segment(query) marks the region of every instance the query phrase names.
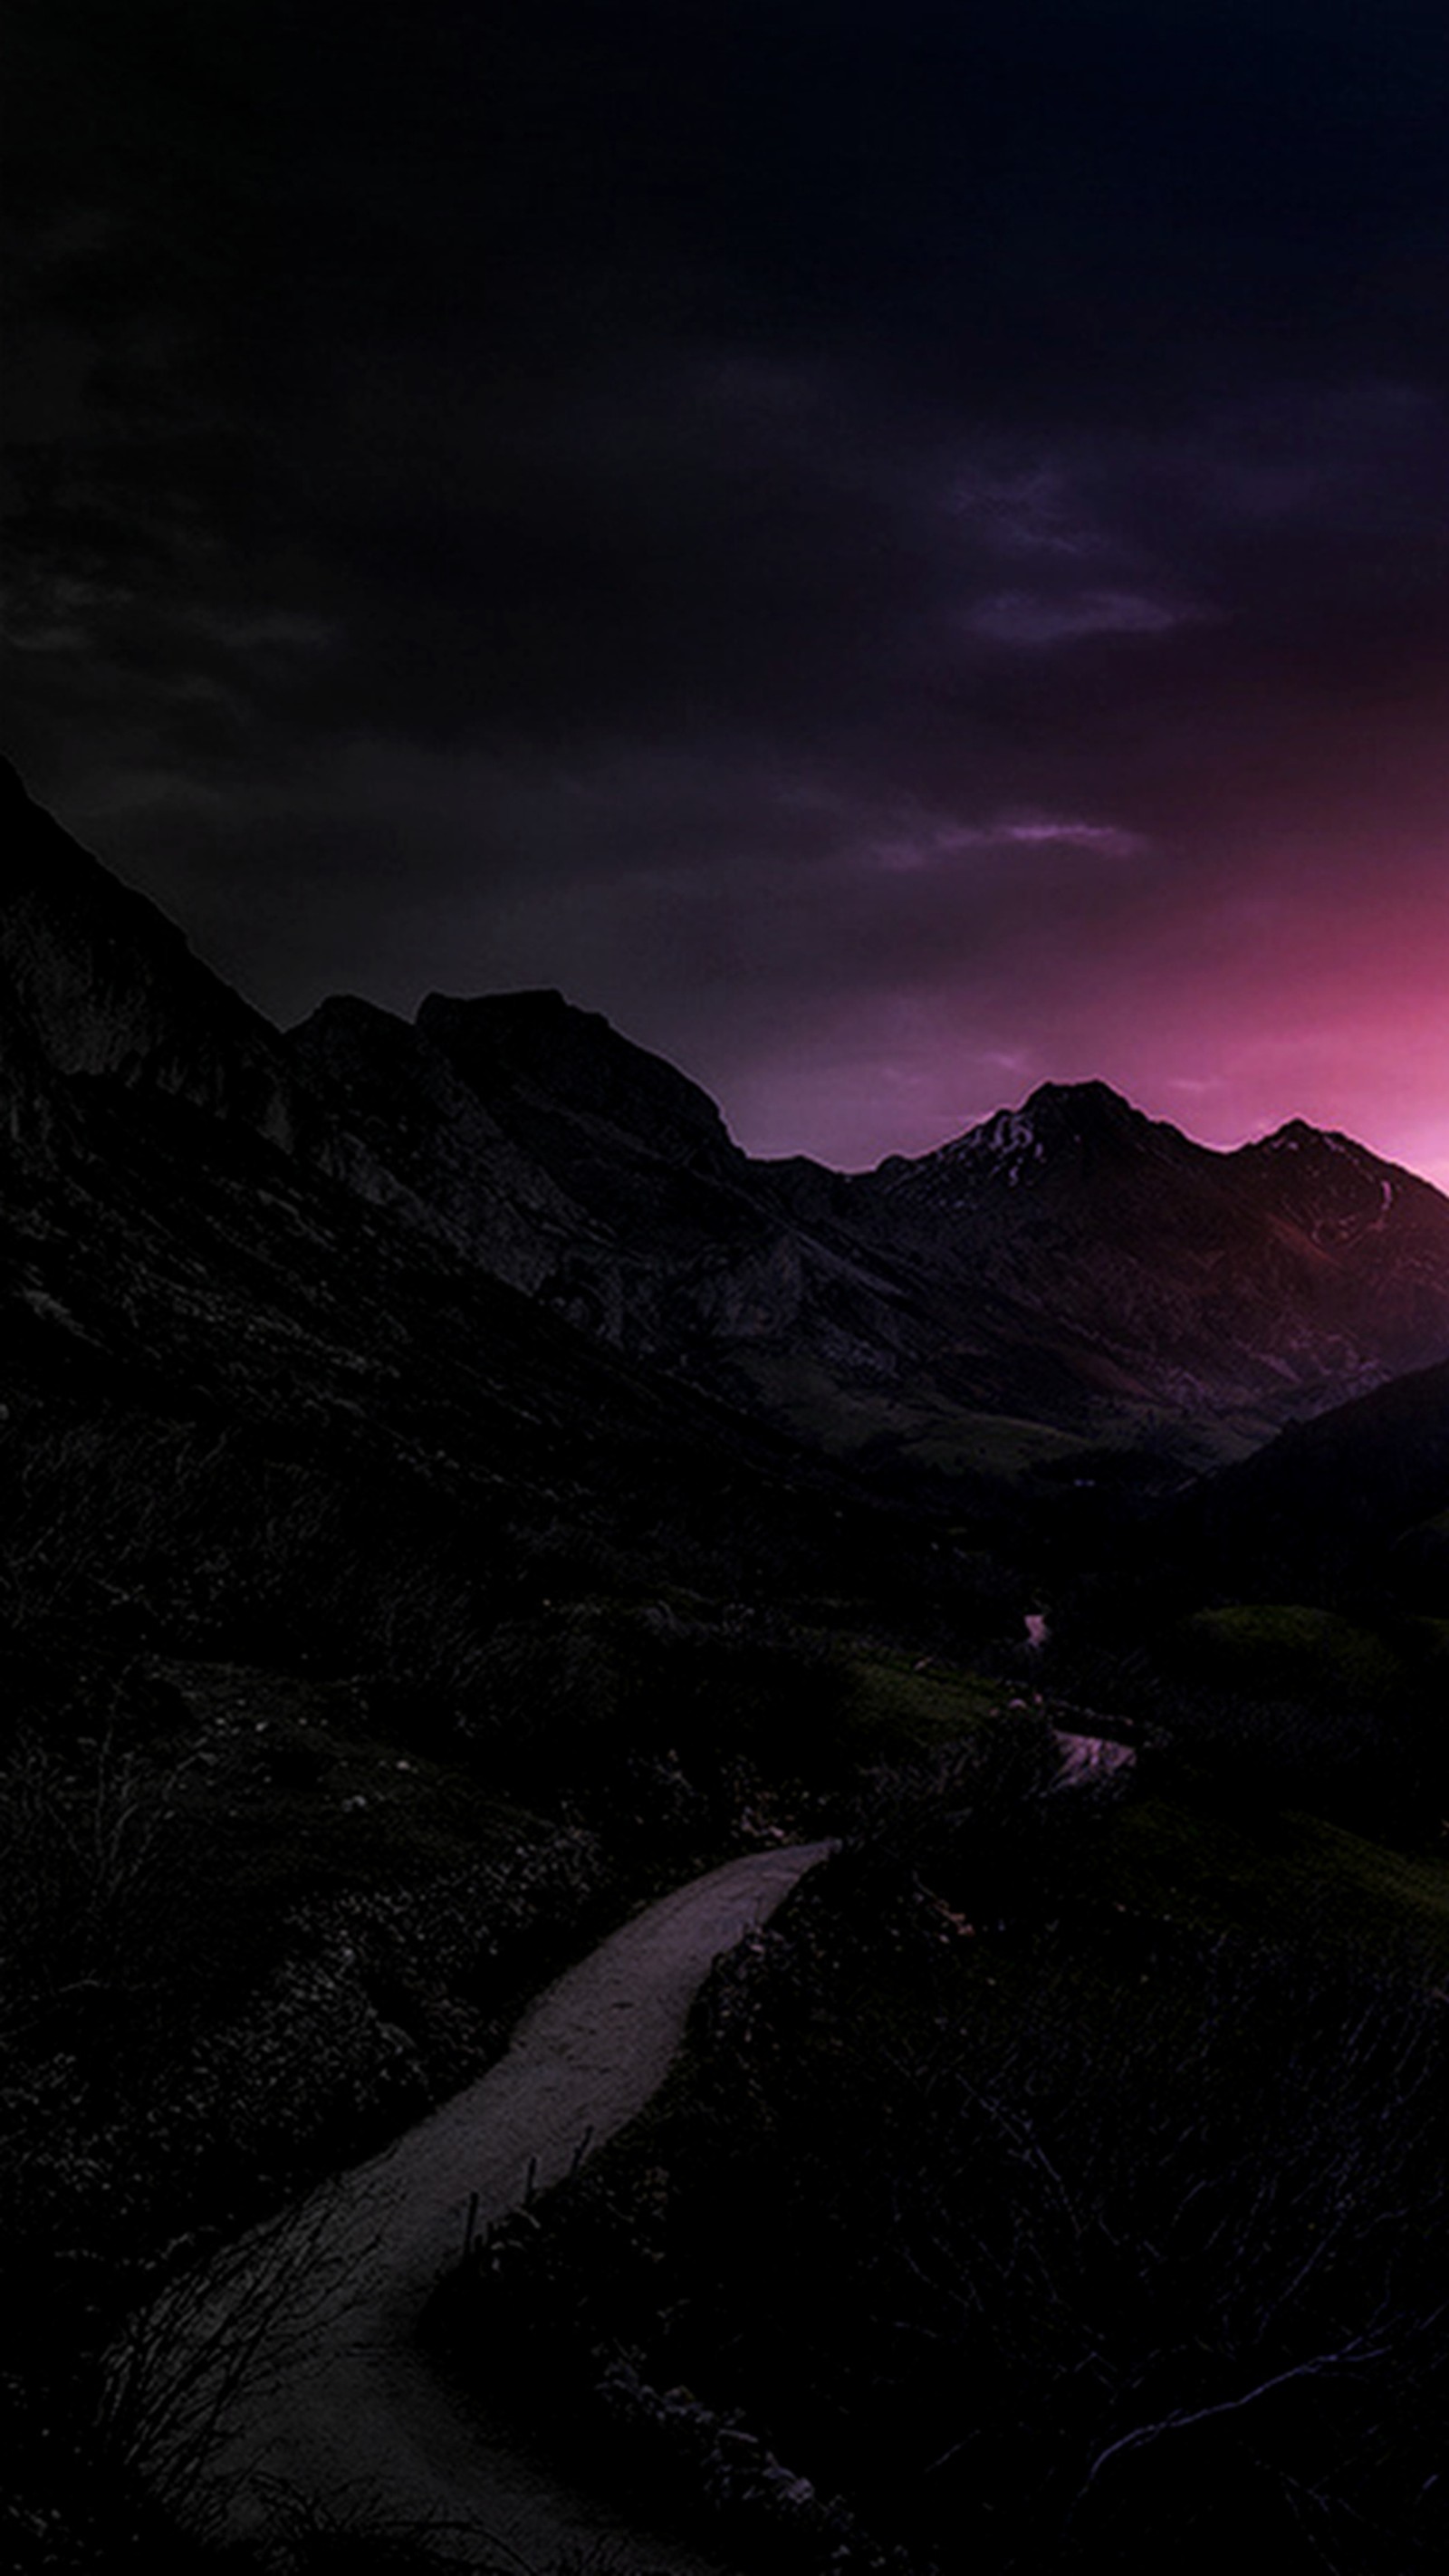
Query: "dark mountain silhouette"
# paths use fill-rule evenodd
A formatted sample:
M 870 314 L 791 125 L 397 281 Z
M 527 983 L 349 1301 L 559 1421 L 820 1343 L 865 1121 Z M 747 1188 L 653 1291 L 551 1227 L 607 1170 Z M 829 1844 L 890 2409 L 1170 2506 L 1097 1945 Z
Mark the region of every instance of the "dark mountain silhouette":
M 851 1180 L 808 1163 L 753 1164 L 730 1141 L 714 1106 L 696 1086 L 553 993 L 423 1004 L 413 1029 L 364 1003 L 328 1002 L 287 1041 L 294 1063 L 331 1101 L 338 1120 L 362 1121 L 376 1180 L 417 1223 L 604 1339 L 842 1450 L 866 1450 L 878 1465 L 932 1451 L 964 1415 L 1014 1415 L 1085 1436 L 1128 1431 L 1168 1440 L 1206 1431 L 1230 1448 L 1449 1347 L 1449 1205 L 1433 1188 L 1349 1142 L 1298 1126 L 1235 1154 L 1210 1153 L 1098 1085 L 1047 1087 L 933 1155 Z
M 1053 1324 L 1070 1319 L 1123 1395 L 1138 1393 L 1180 1415 L 1280 1424 L 1445 1353 L 1449 1204 L 1433 1187 L 1345 1138 L 1294 1122 L 1262 1141 L 1225 1154 L 1197 1146 L 1168 1124 L 1149 1120 L 1101 1083 L 1040 1087 L 1018 1111 L 1006 1111 L 919 1162 L 890 1161 L 857 1188 L 894 1229 L 895 1239 L 935 1265 L 985 1269 L 999 1288 Z
M 10 763 L 0 763 L 0 899 L 3 903 L 0 968 L 7 1064 L 16 1045 L 48 1089 L 55 1077 L 180 1098 L 218 1118 L 250 1126 L 287 1146 L 306 1123 L 306 1106 L 289 1080 L 278 1036 L 264 1019 L 192 955 L 181 932 L 147 899 L 123 885 L 30 800 Z M 23 1110 L 23 1078 L 12 1096 Z
M 1290 1421 L 1449 1353 L 1449 1200 L 1356 1144 L 1296 1123 L 1234 1153 L 1211 1152 L 1098 1084 L 1048 1085 L 932 1154 L 848 1179 L 806 1162 L 752 1163 L 698 1085 L 553 992 L 424 1001 L 413 1025 L 360 1000 L 334 999 L 284 1037 L 194 958 L 176 929 L 37 810 L 11 771 L 0 784 L 6 818 L 0 1067 L 12 1159 L 55 1206 L 96 1202 L 87 1249 L 78 1217 L 49 1248 L 38 1292 L 82 1334 L 116 1341 L 116 1314 L 146 1315 L 159 1369 L 173 1372 L 214 1308 L 210 1367 L 227 1377 L 247 1343 L 237 1299 L 275 1343 L 323 1303 L 368 1307 L 343 1339 L 392 1351 L 401 1308 L 425 1289 L 472 1309 L 468 1368 L 493 1367 L 493 1402 L 532 1411 L 503 1354 L 560 1323 L 580 1331 L 551 1373 L 584 1370 L 596 1405 L 606 1350 L 647 1372 L 627 1401 L 666 1378 L 727 1409 L 736 1439 L 754 1422 L 889 1476 L 1040 1468 L 1106 1442 L 1188 1460 L 1246 1451 Z
M 1441 1618 L 1449 1614 L 1449 1366 L 1443 1364 L 1402 1377 L 1302 1424 L 1293 1424 L 1255 1454 L 1205 1479 L 1168 1516 L 1154 1538 L 1153 1553 L 1171 1566 L 1189 1570 L 1199 1592 L 1244 1598 L 1316 1601 L 1331 1609 L 1369 1597 Z
M 283 1039 L 202 966 L 154 907 L 121 886 L 31 805 L 11 777 L 0 939 L 5 1117 L 0 1139 L 0 1521 L 11 1544 L 4 1598 L 27 1625 L 41 1611 L 203 1651 L 460 1670 L 498 1607 L 583 1580 L 688 1580 L 704 1566 L 765 1590 L 857 1553 L 866 1568 L 919 1547 L 795 1446 L 707 1396 L 652 1377 L 493 1274 L 371 1153 L 365 1100 L 351 1119 L 298 1070 Z

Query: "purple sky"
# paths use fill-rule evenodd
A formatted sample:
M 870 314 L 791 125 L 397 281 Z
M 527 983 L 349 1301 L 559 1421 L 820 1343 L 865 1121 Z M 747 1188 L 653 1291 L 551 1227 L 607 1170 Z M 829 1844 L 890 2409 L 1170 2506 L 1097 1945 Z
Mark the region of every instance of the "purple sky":
M 1102 1076 L 1212 1143 L 1304 1115 L 1449 1179 L 1449 21 L 1426 8 L 1325 0 L 959 8 L 814 0 L 268 6 L 268 0 L 11 0 L 0 65 L 7 105 L 6 749 L 69 825 L 183 920 L 200 949 L 282 1019 L 343 988 L 409 1009 L 421 992 L 553 983 L 706 1081 L 744 1144 L 854 1165 L 933 1144 L 1042 1080 Z

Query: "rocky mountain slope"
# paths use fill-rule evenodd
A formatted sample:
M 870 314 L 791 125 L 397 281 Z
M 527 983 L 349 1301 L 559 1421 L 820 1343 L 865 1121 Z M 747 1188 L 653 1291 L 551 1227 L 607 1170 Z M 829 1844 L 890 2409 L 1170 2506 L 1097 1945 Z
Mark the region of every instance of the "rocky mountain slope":
M 287 1042 L 291 1060 L 343 1121 L 363 1122 L 373 1186 L 421 1227 L 602 1339 L 873 1466 L 1013 1464 L 1027 1423 L 1087 1440 L 1138 1438 L 1190 1455 L 1194 1434 L 1228 1451 L 1449 1349 L 1449 1204 L 1425 1182 L 1301 1121 L 1232 1154 L 1211 1153 L 1096 1084 L 1042 1090 L 932 1155 L 849 1179 L 808 1163 L 753 1164 L 732 1144 L 713 1104 L 694 1084 L 552 992 L 423 1003 L 414 1028 L 360 1001 L 327 1002 Z
M 0 921 L 0 1545 L 6 1550 L 0 1619 L 80 1621 L 88 1633 L 206 1653 L 448 1673 L 459 1688 L 496 1616 L 551 1590 L 719 1574 L 743 1590 L 848 1556 L 883 1563 L 917 1542 L 882 1538 L 880 1515 L 828 1467 L 712 1398 L 650 1376 L 488 1270 L 370 1153 L 365 1114 L 350 1122 L 295 1069 L 280 1037 L 192 958 L 179 934 L 32 809 L 11 780 Z
M 12 771 L 0 779 L 6 834 L 0 938 L 0 1076 L 15 1179 L 66 1170 L 65 1188 L 148 1209 L 148 1243 L 116 1258 L 115 1297 L 145 1306 L 174 1255 L 189 1207 L 212 1232 L 187 1259 L 252 1265 L 253 1287 L 288 1229 L 287 1266 L 310 1231 L 320 1276 L 329 1229 L 369 1243 L 394 1285 L 371 1308 L 380 1345 L 394 1333 L 387 1298 L 447 1276 L 449 1297 L 480 1300 L 472 1346 L 571 1325 L 565 1379 L 590 1342 L 801 1442 L 887 1477 L 1074 1471 L 1102 1447 L 1172 1462 L 1243 1453 L 1289 1422 L 1449 1354 L 1449 1200 L 1345 1138 L 1295 1124 L 1233 1153 L 1210 1152 L 1096 1084 L 1046 1087 L 932 1154 L 846 1179 L 803 1161 L 755 1164 L 731 1142 L 715 1104 L 685 1076 L 552 992 L 424 1001 L 412 1025 L 364 1001 L 336 998 L 284 1037 L 196 960 L 177 931 L 30 804 Z M 57 1306 L 86 1299 L 85 1262 L 66 1258 L 67 1286 L 39 1282 Z M 168 1311 L 194 1325 L 206 1293 L 171 1276 Z
M 1196 1145 L 1167 1123 L 1149 1120 L 1103 1084 L 1044 1085 L 1017 1111 L 1005 1111 L 919 1162 L 891 1161 L 852 1189 L 868 1213 L 933 1266 L 986 1270 L 1001 1291 L 1041 1316 L 1046 1331 L 1068 1320 L 1093 1350 L 1103 1385 L 1191 1416 L 1241 1411 L 1271 1421 L 1308 1413 L 1445 1353 L 1449 1204 L 1433 1187 L 1345 1138 L 1294 1121 L 1267 1138 L 1225 1154 Z

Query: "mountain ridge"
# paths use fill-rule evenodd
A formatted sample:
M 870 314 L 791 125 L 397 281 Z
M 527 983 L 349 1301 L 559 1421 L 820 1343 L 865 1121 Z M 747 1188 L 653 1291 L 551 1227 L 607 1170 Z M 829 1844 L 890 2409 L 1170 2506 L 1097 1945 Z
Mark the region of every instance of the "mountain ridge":
M 871 1174 L 835 1174 L 803 1157 L 757 1164 L 735 1144 L 713 1099 L 686 1074 L 549 988 L 480 998 L 429 994 L 411 1022 L 355 997 L 334 997 L 282 1034 L 198 959 L 167 917 L 79 848 L 7 772 L 0 789 L 11 822 L 0 933 L 0 987 L 9 996 L 0 1066 L 14 1151 L 79 1155 L 107 1121 L 199 1120 L 282 1157 L 291 1189 L 334 1188 L 419 1249 L 483 1273 L 629 1358 L 806 1442 L 880 1468 L 964 1472 L 1018 1446 L 1012 1420 L 1072 1441 L 1144 1443 L 1166 1455 L 1240 1454 L 1292 1420 L 1449 1355 L 1449 1201 L 1419 1177 L 1300 1119 L 1232 1150 L 1204 1147 L 1101 1082 L 1046 1083 L 922 1157 L 889 1157 Z

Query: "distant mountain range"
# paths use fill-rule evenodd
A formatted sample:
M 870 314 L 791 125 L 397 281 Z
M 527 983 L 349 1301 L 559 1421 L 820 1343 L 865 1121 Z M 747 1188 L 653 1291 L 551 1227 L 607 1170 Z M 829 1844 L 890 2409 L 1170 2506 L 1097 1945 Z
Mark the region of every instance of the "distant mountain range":
M 1208 1151 L 1097 1083 L 1042 1088 L 932 1154 L 844 1177 L 805 1160 L 754 1162 L 734 1145 L 712 1100 L 681 1073 L 552 991 L 424 1001 L 412 1025 L 364 1001 L 335 998 L 283 1035 L 193 957 L 176 928 L 72 841 L 7 771 L 0 783 L 0 1112 L 8 1172 L 3 1294 L 12 1319 L 83 1367 L 99 1358 L 225 1382 L 252 1349 L 287 1347 L 297 1383 L 299 1339 L 315 1333 L 313 1403 L 364 1367 L 383 1385 L 443 1364 L 455 1340 L 498 1413 L 537 1421 L 540 1381 L 570 1386 L 555 1429 L 578 1428 L 588 1403 L 645 1411 L 702 1401 L 710 1419 L 896 1479 L 1095 1474 L 1107 1455 L 1173 1470 L 1247 1453 L 1281 1428 L 1449 1355 L 1449 1199 L 1347 1138 L 1295 1123 L 1232 1153 Z M 418 1320 L 430 1300 L 454 1317 L 445 1333 Z

